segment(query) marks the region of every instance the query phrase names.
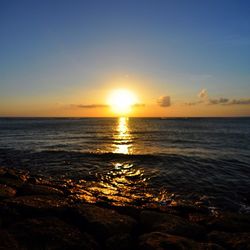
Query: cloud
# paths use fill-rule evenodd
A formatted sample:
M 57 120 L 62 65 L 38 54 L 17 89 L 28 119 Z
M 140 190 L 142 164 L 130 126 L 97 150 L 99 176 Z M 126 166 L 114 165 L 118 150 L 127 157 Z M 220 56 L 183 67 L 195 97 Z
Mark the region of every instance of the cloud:
M 162 107 L 167 107 L 171 106 L 170 96 L 162 96 L 157 99 L 157 104 Z
M 145 104 L 138 103 L 131 106 L 134 108 L 146 107 L 145 106 Z
M 225 105 L 250 105 L 250 98 L 246 99 L 240 98 L 242 99 L 233 99 L 231 100 L 227 98 L 220 98 L 218 99 L 209 99 L 209 103 L 207 104 L 218 105 L 218 104 Z
M 202 89 L 198 94 L 198 97 L 202 99 L 204 99 L 208 97 L 208 94 L 206 89 Z
M 210 98 L 208 97 L 208 93 L 206 89 L 202 89 L 198 94 L 198 96 L 200 100 L 191 102 L 185 103 L 185 105 L 190 106 L 198 105 L 203 103 L 209 105 L 250 105 L 250 98 L 244 99 L 245 98 L 237 99 L 231 99 L 223 97 L 217 98 Z
M 97 104 L 85 105 L 79 104 L 81 105 L 72 105 L 73 107 L 84 108 L 88 109 L 89 108 L 105 108 L 110 107 L 108 105 L 104 104 Z
M 210 99 L 208 100 L 208 104 L 212 105 L 221 104 L 227 104 L 230 100 L 227 98 L 219 98 L 217 99 Z
M 237 99 L 239 100 L 235 99 L 231 100 L 228 104 L 229 105 L 250 105 L 250 98 L 246 99 Z
M 202 99 L 201 101 L 198 101 L 185 103 L 185 105 L 190 106 L 198 105 L 199 104 L 203 103 Z
M 100 108 L 107 108 L 111 106 L 104 104 L 92 104 L 86 105 L 82 104 L 76 105 L 78 104 L 72 104 L 69 106 L 79 108 L 89 109 Z M 145 107 L 145 104 L 139 103 L 137 103 L 131 106 L 134 108 L 138 108 Z

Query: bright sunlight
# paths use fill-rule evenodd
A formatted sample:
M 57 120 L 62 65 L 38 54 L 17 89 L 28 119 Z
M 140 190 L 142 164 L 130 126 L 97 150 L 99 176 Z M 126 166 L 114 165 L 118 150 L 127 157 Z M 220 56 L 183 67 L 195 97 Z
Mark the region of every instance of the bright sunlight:
M 137 99 L 136 95 L 132 92 L 128 90 L 124 89 L 119 89 L 117 90 L 113 90 L 108 98 L 108 103 L 111 107 L 114 113 L 121 115 L 125 115 L 131 112 L 131 107 L 137 103 Z

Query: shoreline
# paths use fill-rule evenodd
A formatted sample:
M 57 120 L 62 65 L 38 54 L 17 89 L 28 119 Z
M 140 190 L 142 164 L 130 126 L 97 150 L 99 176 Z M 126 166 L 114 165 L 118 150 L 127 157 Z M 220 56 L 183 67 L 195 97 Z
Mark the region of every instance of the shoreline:
M 221 213 L 215 216 L 210 214 L 208 209 L 202 206 L 191 206 L 186 205 L 141 207 L 129 206 L 115 206 L 105 203 L 91 203 L 81 202 L 75 198 L 66 186 L 60 186 L 45 179 L 31 175 L 26 171 L 10 168 L 0 167 L 0 249 L 120 249 L 198 249 L 202 250 L 223 249 L 250 249 L 250 215 L 227 212 Z

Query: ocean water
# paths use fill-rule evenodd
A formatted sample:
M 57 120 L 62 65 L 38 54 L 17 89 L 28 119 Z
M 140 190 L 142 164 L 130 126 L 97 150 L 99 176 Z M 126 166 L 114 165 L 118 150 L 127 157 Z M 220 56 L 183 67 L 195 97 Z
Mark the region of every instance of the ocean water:
M 204 204 L 214 211 L 220 210 L 249 211 L 250 201 L 250 118 L 201 118 L 179 119 L 143 118 L 130 118 L 123 117 L 119 118 L 48 119 L 43 118 L 39 119 L 0 118 L 0 165 L 27 169 L 33 174 L 44 176 L 71 188 L 73 195 L 78 198 L 90 202 L 102 201 L 120 205 L 130 204 L 147 206 L 152 203 L 163 205 L 169 205 L 179 202 L 190 202 L 196 204 Z

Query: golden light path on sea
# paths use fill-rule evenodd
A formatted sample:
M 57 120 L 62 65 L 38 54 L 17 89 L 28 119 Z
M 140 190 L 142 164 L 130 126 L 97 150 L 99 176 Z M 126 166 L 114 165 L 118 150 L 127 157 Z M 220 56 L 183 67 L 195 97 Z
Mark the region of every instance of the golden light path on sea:
M 81 180 L 78 184 L 74 186 L 72 190 L 79 199 L 92 203 L 103 201 L 115 205 L 138 204 L 160 202 L 166 198 L 166 192 L 154 194 L 149 186 L 150 177 L 145 174 L 145 169 L 130 160 L 127 160 L 121 156 L 121 159 L 114 158 L 110 163 L 111 165 L 109 169 L 104 169 L 96 173 L 93 181 L 89 181 Z M 124 155 L 128 155 L 133 153 L 133 138 L 132 138 L 129 126 L 129 117 L 119 117 L 113 131 L 114 131 L 113 135 L 112 146 L 113 150 L 112 153 Z

